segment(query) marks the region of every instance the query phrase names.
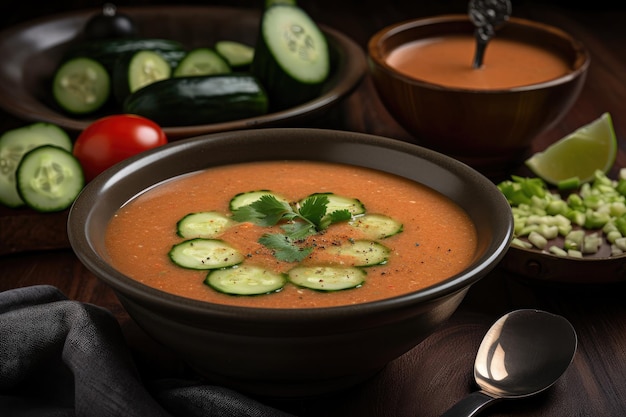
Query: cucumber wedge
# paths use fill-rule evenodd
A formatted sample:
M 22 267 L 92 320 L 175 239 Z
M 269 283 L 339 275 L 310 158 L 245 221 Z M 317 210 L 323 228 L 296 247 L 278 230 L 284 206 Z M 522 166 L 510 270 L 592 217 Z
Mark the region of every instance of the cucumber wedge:
M 42 212 L 54 212 L 64 210 L 70 206 L 83 188 L 85 181 L 81 165 L 71 152 L 65 149 L 50 145 L 44 145 L 30 150 L 23 156 L 16 172 L 17 189 L 21 198 L 29 207 Z
M 254 58 L 251 67 L 252 74 L 258 77 L 267 90 L 273 110 L 280 110 L 301 104 L 318 96 L 330 73 L 330 57 L 328 43 L 324 34 L 306 12 L 296 5 L 277 4 L 265 9 L 261 23 L 260 31 L 255 48 Z
M 221 213 L 211 211 L 213 212 L 204 212 L 190 213 L 177 222 L 177 235 L 186 239 L 197 238 L 216 238 L 224 231 L 236 223 L 227 216 Z
M 366 272 L 360 268 L 352 267 L 317 266 L 313 267 L 298 266 L 288 271 L 288 278 L 294 284 L 303 287 L 319 291 L 335 291 L 353 288 L 361 285 L 365 282 Z
M 169 257 L 175 264 L 188 269 L 205 270 L 225 268 L 233 266 L 243 262 L 244 256 L 234 248 L 225 242 L 217 239 L 210 239 L 196 238 L 182 242 L 173 246 L 169 253 Z
M 22 206 L 25 204 L 18 192 L 16 181 L 16 172 L 19 164 L 26 153 L 35 148 L 44 145 L 53 145 L 71 152 L 73 146 L 70 138 L 65 131 L 56 125 L 42 122 L 32 124 L 7 131 L 0 138 L 0 203 L 8 207 L 15 208 Z
M 260 267 L 248 265 L 241 265 L 230 268 L 215 270 L 208 273 L 204 283 L 220 292 L 235 295 L 255 295 L 266 294 L 278 291 L 283 288 L 287 280 L 284 274 L 276 273 L 267 270 Z

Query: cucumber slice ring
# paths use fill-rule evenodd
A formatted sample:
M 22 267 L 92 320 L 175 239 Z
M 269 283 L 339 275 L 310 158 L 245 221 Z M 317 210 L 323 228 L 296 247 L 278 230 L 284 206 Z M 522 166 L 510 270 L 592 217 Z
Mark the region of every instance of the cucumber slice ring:
M 25 154 L 17 168 L 16 175 L 17 188 L 20 196 L 28 206 L 42 212 L 60 211 L 69 207 L 74 201 L 84 186 L 84 176 L 79 162 L 69 151 L 52 145 L 44 145 L 33 149 Z
M 208 273 L 204 283 L 220 292 L 235 295 L 255 295 L 266 294 L 278 291 L 283 288 L 286 282 L 286 277 L 282 274 L 269 271 L 260 267 L 248 265 L 241 265 L 230 268 L 214 270 Z
M 169 253 L 170 258 L 175 264 L 188 269 L 202 270 L 217 269 L 233 266 L 243 262 L 244 256 L 238 251 L 227 243 L 217 239 L 208 239 L 198 238 L 184 241 L 173 246 Z
M 360 268 L 350 267 L 317 266 L 312 267 L 299 266 L 292 269 L 288 272 L 288 277 L 291 282 L 296 285 L 302 287 L 324 292 L 343 290 L 353 288 L 363 284 L 366 276 L 366 272 Z
M 102 64 L 92 59 L 83 57 L 69 59 L 56 71 L 53 82 L 53 94 L 56 101 L 62 108 L 68 112 L 75 114 L 85 114 L 93 112 L 103 106 L 108 99 L 110 95 L 111 82 L 109 74 Z

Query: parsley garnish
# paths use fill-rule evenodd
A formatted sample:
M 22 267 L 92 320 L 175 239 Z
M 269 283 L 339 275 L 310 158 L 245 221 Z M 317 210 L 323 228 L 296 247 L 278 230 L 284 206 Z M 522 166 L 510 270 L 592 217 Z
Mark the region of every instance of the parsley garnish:
M 352 217 L 348 210 L 337 210 L 327 214 L 328 196 L 321 194 L 317 194 L 307 198 L 299 205 L 286 203 L 271 195 L 264 195 L 249 205 L 238 208 L 233 214 L 233 219 L 242 222 L 251 222 L 261 226 L 269 227 L 284 222 L 280 227 L 285 233 L 265 234 L 258 241 L 274 252 L 274 256 L 281 261 L 292 262 L 298 262 L 304 259 L 312 252 L 313 248 L 301 246 L 303 240 L 307 237 L 320 232 L 324 230 L 334 223 L 348 220 Z

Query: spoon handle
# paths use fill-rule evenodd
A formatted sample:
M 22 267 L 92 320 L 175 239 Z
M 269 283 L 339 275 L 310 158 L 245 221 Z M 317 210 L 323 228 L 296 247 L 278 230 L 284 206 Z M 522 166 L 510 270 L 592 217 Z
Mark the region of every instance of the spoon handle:
M 476 416 L 479 412 L 500 399 L 489 395 L 482 391 L 476 391 L 463 398 L 446 411 L 441 417 L 469 417 Z

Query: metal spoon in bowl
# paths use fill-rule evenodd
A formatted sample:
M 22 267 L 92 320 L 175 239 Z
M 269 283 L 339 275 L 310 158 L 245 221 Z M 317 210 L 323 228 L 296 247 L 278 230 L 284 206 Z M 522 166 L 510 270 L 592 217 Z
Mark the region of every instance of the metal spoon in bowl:
M 476 41 L 476 50 L 473 63 L 473 68 L 479 68 L 482 66 L 484 54 L 488 43 L 495 33 L 495 28 L 508 20 L 511 14 L 512 8 L 510 0 L 469 0 L 468 13 L 470 19 L 476 27 L 475 33 Z
M 533 395 L 545 390 L 554 384 L 569 366 L 572 361 L 577 348 L 577 335 L 571 324 L 564 317 L 539 310 L 523 309 L 508 313 L 495 322 L 485 336 L 479 348 L 474 367 L 474 377 L 481 390 L 472 393 L 458 402 L 444 413 L 441 417 L 469 417 L 477 415 L 483 409 L 499 400 L 521 398 Z

